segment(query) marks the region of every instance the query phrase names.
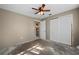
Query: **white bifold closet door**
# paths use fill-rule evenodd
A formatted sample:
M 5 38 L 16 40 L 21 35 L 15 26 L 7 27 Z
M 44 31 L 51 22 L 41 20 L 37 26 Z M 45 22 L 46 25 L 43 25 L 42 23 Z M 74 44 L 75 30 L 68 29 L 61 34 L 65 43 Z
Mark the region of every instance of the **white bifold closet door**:
M 51 40 L 62 43 L 66 44 L 71 45 L 71 31 L 73 19 L 73 14 L 69 14 L 69 15 L 62 16 L 56 19 L 50 20 L 50 40 Z
M 45 21 L 41 21 L 40 24 L 40 38 L 46 40 L 46 21 L 44 20 Z

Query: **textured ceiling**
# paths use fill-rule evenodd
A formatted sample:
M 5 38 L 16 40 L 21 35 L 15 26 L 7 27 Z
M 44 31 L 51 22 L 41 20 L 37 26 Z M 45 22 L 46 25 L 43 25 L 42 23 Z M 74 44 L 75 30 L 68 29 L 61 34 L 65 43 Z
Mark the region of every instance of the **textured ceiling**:
M 53 15 L 64 12 L 65 11 L 71 10 L 77 8 L 79 5 L 77 4 L 46 4 L 46 7 L 44 8 L 52 10 L 50 12 L 46 12 L 45 15 L 43 15 L 35 14 L 37 15 L 33 14 L 37 11 L 33 10 L 32 11 L 32 7 L 38 8 L 38 7 L 42 5 L 39 4 L 0 4 L 0 8 L 4 9 L 18 13 L 28 16 L 33 18 L 42 19 L 50 16 L 48 15 L 51 13 Z

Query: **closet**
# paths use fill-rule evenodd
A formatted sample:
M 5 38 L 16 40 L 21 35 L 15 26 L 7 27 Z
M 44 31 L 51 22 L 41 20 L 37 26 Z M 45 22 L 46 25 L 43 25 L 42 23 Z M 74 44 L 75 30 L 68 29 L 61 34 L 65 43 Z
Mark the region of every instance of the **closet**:
M 72 30 L 73 18 L 73 14 L 69 14 L 67 15 L 61 16 L 55 19 L 51 19 L 50 22 L 50 40 L 62 43 L 70 45 L 72 44 Z

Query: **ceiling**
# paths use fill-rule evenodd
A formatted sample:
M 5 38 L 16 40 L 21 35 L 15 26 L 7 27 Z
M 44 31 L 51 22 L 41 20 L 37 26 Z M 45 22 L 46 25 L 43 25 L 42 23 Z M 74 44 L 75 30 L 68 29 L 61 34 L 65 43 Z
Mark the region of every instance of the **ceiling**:
M 77 4 L 46 4 L 46 9 L 50 9 L 51 11 L 50 12 L 46 12 L 45 15 L 33 14 L 37 11 L 33 10 L 32 11 L 32 7 L 37 8 L 42 5 L 39 4 L 0 4 L 0 8 L 11 11 L 25 15 L 30 17 L 38 19 L 42 19 L 50 16 L 48 15 L 51 13 L 53 15 L 64 12 L 70 10 L 77 8 L 79 5 Z

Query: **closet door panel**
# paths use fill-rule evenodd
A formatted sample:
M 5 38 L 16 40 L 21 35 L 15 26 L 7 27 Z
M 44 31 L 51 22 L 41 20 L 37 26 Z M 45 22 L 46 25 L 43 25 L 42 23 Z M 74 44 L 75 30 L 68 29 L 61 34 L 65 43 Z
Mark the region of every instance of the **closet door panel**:
M 71 27 L 73 19 L 73 15 L 72 14 L 68 15 L 62 16 L 56 19 L 50 20 L 50 40 L 51 40 L 62 43 L 66 44 L 71 45 Z

